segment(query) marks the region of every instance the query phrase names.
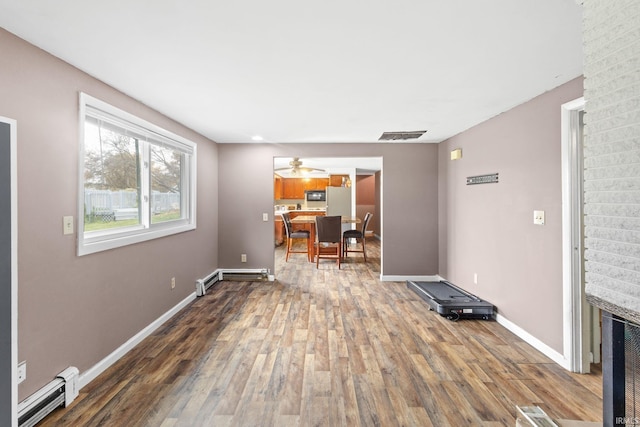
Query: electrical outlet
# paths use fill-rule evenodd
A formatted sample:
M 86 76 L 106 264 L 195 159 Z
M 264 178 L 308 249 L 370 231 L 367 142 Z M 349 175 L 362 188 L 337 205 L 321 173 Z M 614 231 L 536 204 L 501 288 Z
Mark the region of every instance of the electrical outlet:
M 534 216 L 533 223 L 536 225 L 544 225 L 545 223 L 545 211 L 539 210 L 541 211 L 536 210 L 535 212 L 534 210 Z
M 171 280 L 171 289 L 174 289 L 176 284 L 175 277 L 172 277 Z
M 247 261 L 247 255 L 245 254 L 241 254 L 241 262 L 246 263 Z
M 26 379 L 26 361 L 25 361 L 18 363 L 17 372 L 17 382 L 18 384 L 22 382 Z
M 74 230 L 73 221 L 73 216 L 63 216 L 63 234 L 66 235 L 73 234 L 73 228 Z

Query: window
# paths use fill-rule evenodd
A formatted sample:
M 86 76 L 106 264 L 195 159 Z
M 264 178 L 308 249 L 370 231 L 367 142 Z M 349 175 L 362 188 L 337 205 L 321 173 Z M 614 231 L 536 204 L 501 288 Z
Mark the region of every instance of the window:
M 196 181 L 196 144 L 81 92 L 80 97 L 80 137 L 81 141 L 78 237 L 78 255 L 83 255 L 195 229 Z

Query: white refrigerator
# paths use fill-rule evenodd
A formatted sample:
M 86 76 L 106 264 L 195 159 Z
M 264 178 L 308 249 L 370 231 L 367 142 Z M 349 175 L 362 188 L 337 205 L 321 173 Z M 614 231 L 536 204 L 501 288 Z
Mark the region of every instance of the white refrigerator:
M 332 187 L 328 186 L 326 189 L 326 216 L 352 216 L 352 188 L 344 187 Z M 353 228 L 351 224 L 343 224 L 342 227 L 343 231 Z

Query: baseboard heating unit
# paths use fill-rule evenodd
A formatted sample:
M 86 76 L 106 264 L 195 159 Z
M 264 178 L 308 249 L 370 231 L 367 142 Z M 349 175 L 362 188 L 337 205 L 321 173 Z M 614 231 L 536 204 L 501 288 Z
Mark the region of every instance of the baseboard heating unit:
M 407 287 L 415 292 L 424 300 L 429 304 L 431 310 L 450 320 L 455 321 L 459 319 L 483 319 L 488 320 L 492 318 L 494 313 L 494 306 L 490 303 L 481 299 L 446 281 L 431 282 L 411 281 L 407 281 Z
M 270 277 L 268 269 L 219 269 L 204 278 L 196 280 L 196 295 L 200 297 L 204 295 L 209 287 L 218 282 L 223 280 L 232 281 L 263 281 L 274 280 Z
M 207 289 L 211 286 L 222 279 L 220 279 L 221 271 L 217 270 L 212 273 L 204 278 L 196 280 L 196 295 L 199 297 L 205 295 Z
M 51 382 L 26 399 L 18 405 L 18 423 L 19 427 L 30 427 L 35 425 L 55 409 L 61 406 L 67 407 L 78 395 L 78 369 L 74 367 L 69 367 L 62 372 Z
M 234 281 L 268 281 L 268 269 L 229 269 L 227 270 L 222 270 L 222 275 L 221 280 Z

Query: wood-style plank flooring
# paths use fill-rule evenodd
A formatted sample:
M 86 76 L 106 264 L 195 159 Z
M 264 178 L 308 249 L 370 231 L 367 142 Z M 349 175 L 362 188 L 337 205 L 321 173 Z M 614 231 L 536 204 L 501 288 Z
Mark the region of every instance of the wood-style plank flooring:
M 380 247 L 375 239 L 368 239 L 368 264 L 363 264 L 361 254 L 352 254 L 339 271 L 334 261 L 322 261 L 318 270 L 303 254 L 295 254 L 284 264 L 284 251 L 277 249 L 277 282 L 222 282 L 215 285 L 82 390 L 71 407 L 56 410 L 38 426 L 453 426 L 515 426 L 515 405 L 539 405 L 552 417 L 601 421 L 601 375 L 580 375 L 567 372 L 492 320 L 451 322 L 437 315 L 402 282 L 379 282 Z

